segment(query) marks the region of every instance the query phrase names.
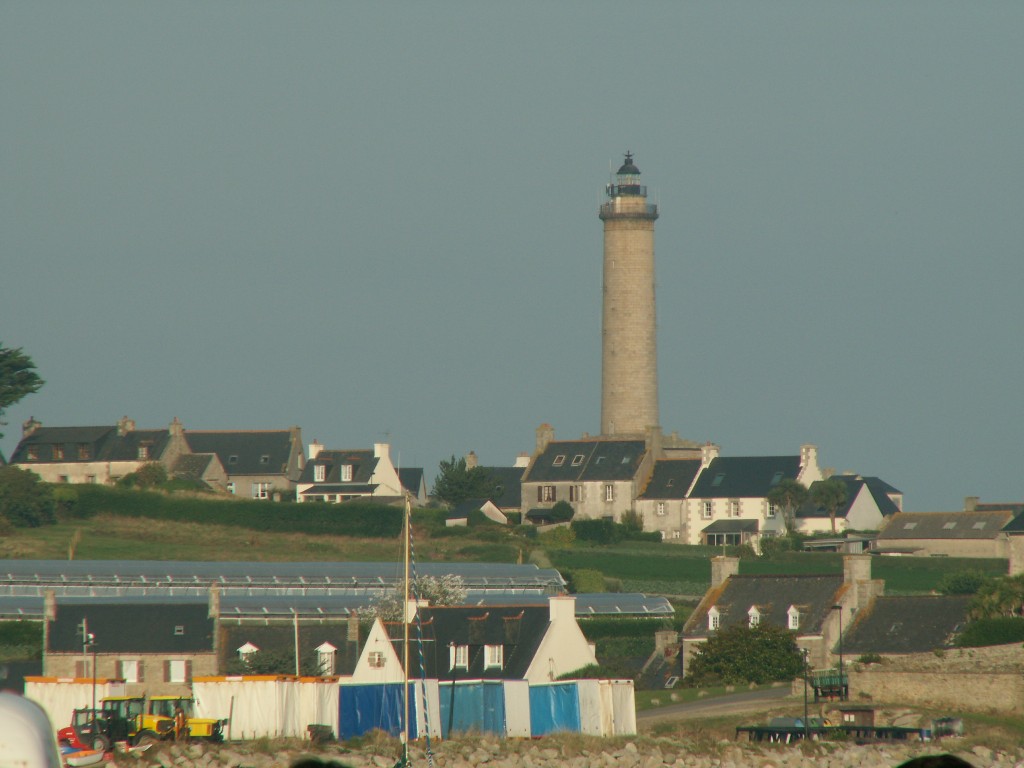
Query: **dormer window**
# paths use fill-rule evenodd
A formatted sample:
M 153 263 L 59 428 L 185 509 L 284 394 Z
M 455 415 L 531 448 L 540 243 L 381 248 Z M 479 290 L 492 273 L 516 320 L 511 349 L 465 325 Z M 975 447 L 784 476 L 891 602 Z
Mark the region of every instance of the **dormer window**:
M 795 606 L 791 605 L 787 611 L 788 623 L 788 629 L 793 630 L 798 630 L 800 626 L 801 615 L 799 610 Z
M 138 445 L 137 458 L 140 460 L 148 460 L 150 457 L 150 451 L 148 445 Z
M 342 482 L 351 482 L 353 475 L 353 466 L 350 464 L 343 464 L 341 468 L 341 478 Z
M 469 645 L 449 645 L 450 655 L 450 669 L 468 669 L 469 649 Z
M 91 458 L 91 447 L 87 444 L 78 444 L 78 458 L 81 460 L 87 460 Z
M 554 466 L 558 467 L 563 465 L 566 458 L 566 455 L 557 455 L 554 460 L 553 463 Z
M 317 654 L 318 664 L 318 670 L 320 675 L 333 675 L 335 671 L 336 654 L 337 648 L 328 642 L 325 642 L 315 649 Z
M 485 668 L 494 668 L 501 669 L 503 666 L 503 645 L 485 645 L 485 659 L 484 664 Z
M 244 645 L 236 649 L 239 657 L 244 662 L 248 662 L 250 656 L 255 653 L 259 652 L 259 647 L 250 642 L 246 642 Z
M 315 464 L 314 467 L 314 482 L 324 482 L 326 475 L 326 469 L 325 465 L 321 464 Z
M 185 629 L 184 625 L 176 625 L 174 628 L 174 636 L 185 636 Z
M 761 614 L 757 606 L 752 606 L 748 612 L 748 623 L 750 628 L 758 627 L 761 619 Z
M 708 613 L 708 627 L 709 631 L 715 631 L 719 629 L 720 623 L 720 613 L 716 606 L 712 606 Z
M 39 457 L 39 452 L 37 447 L 31 446 L 26 449 L 26 456 L 27 460 L 32 461 L 37 461 Z
M 64 450 L 62 445 L 54 445 L 52 453 L 54 460 L 64 460 Z

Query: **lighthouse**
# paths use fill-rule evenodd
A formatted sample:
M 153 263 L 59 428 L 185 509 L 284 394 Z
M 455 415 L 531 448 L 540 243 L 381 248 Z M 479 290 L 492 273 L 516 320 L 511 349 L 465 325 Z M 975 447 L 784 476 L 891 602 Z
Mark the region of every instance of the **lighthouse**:
M 605 436 L 641 436 L 649 427 L 659 427 L 657 374 L 654 251 L 654 225 L 658 215 L 657 206 L 648 202 L 646 186 L 640 185 L 640 171 L 634 163 L 632 154 L 627 152 L 623 164 L 606 188 L 608 200 L 600 206 L 599 215 L 604 227 L 603 275 L 601 434 Z

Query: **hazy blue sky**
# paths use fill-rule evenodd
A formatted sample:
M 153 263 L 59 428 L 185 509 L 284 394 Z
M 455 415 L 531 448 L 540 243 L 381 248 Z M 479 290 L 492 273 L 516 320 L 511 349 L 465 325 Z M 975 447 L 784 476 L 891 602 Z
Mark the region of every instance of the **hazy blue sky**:
M 439 458 L 474 450 L 486 464 L 506 464 L 533 447 L 535 426 L 550 421 L 561 439 L 599 430 L 601 238 L 597 209 L 611 167 L 630 149 L 661 209 L 656 238 L 662 426 L 693 440 L 718 442 L 726 455 L 795 454 L 803 441 L 818 444 L 822 465 L 880 476 L 905 492 L 907 510 L 957 510 L 967 494 L 989 501 L 1024 501 L 1022 469 L 1024 278 L 1024 2 L 379 3 L 317 2 L 5 2 L 0 9 L 0 341 L 31 353 L 47 386 L 10 410 L 2 450 L 10 455 L 30 414 L 49 425 L 111 424 L 127 413 L 142 427 L 162 427 L 177 415 L 189 429 L 303 427 L 304 438 L 341 449 L 389 439 L 402 463 L 435 473 Z

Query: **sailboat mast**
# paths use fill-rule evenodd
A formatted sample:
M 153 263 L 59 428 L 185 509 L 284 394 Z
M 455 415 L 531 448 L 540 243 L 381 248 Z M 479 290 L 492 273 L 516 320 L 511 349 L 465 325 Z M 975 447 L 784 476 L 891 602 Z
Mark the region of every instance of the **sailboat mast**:
M 410 588 L 410 555 L 411 533 L 410 527 L 411 513 L 411 506 L 408 492 L 406 493 L 404 511 L 404 569 L 403 634 L 403 702 L 404 706 L 403 725 L 403 759 L 406 765 L 408 764 L 409 719 L 409 692 L 408 688 L 409 678 L 409 625 L 410 619 L 409 610 Z

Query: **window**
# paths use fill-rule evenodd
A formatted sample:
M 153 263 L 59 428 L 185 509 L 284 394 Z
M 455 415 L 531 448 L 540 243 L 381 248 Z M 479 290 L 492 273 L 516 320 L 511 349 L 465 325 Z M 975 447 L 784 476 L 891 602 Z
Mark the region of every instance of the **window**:
M 341 478 L 342 482 L 351 482 L 353 477 L 353 465 L 349 464 L 343 464 L 341 468 Z
M 81 460 L 87 460 L 91 458 L 91 447 L 87 444 L 78 444 L 78 458 Z
M 260 464 L 263 465 L 267 465 L 269 464 L 270 456 L 266 454 L 260 456 Z
M 622 460 L 621 461 L 622 464 L 626 464 L 630 463 L 632 457 L 628 456 L 623 456 Z
M 735 517 L 739 517 L 741 513 L 741 509 L 739 500 L 730 500 L 729 505 L 730 516 Z
M 165 682 L 176 683 L 184 683 L 189 682 L 191 663 L 183 659 L 177 660 L 172 659 L 165 662 Z
M 604 496 L 606 502 L 610 502 L 614 501 L 614 484 L 606 484 L 604 488 Z
M 950 530 L 955 529 L 957 523 L 954 521 L 950 522 L 946 522 L 943 526 L 943 530 Z
M 176 625 L 174 628 L 174 636 L 185 636 L 185 629 L 184 625 Z
M 26 449 L 26 456 L 27 460 L 32 461 L 37 461 L 39 455 L 38 448 L 34 446 L 31 446 Z
M 713 606 L 708 613 L 708 628 L 713 631 L 719 629 L 720 623 L 720 614 L 717 608 Z
M 656 511 L 657 515 L 662 516 L 666 515 L 665 506 L 665 502 L 658 502 L 657 504 Z
M 117 661 L 117 676 L 122 679 L 127 683 L 137 683 L 144 682 L 142 662 L 138 660 L 122 660 Z
M 271 482 L 254 482 L 252 485 L 252 497 L 256 499 L 269 499 Z
M 383 652 L 377 651 L 368 652 L 367 661 L 369 667 L 373 669 L 382 669 L 385 665 L 385 657 Z
M 238 456 L 236 455 L 231 455 L 228 457 L 228 461 L 229 465 L 234 465 L 238 463 Z
M 775 518 L 777 515 L 778 505 L 770 501 L 769 500 L 767 507 L 767 518 Z
M 468 645 L 449 645 L 450 655 L 450 669 L 454 669 L 459 668 L 468 670 L 469 649 Z
M 713 514 L 713 501 L 703 501 L 702 504 L 702 517 L 706 519 L 712 518 Z
M 538 486 L 538 501 L 547 502 L 553 502 L 556 498 L 556 491 L 554 485 L 545 485 L 541 486 Z
M 236 486 L 234 482 L 229 482 L 226 486 L 227 491 L 231 494 L 235 494 L 236 492 Z
M 147 445 L 139 445 L 137 451 L 137 458 L 140 460 L 148 460 L 150 455 L 149 446 Z
M 580 454 L 575 455 L 571 463 L 571 466 L 577 466 L 581 465 L 584 459 L 584 455 Z
M 783 477 L 783 472 L 779 471 L 775 472 L 770 482 L 770 486 L 775 486 L 780 482 Z
M 59 477 L 59 481 L 60 483 L 64 483 L 66 484 L 70 482 L 69 477 L 68 475 L 60 475 Z
M 499 645 L 485 645 L 485 660 L 484 664 L 485 668 L 497 668 L 499 669 L 503 667 L 503 646 Z
M 96 484 L 96 475 L 87 475 L 86 478 L 86 482 L 90 484 Z
M 677 529 L 673 529 L 671 538 L 676 539 L 677 539 L 681 538 L 681 531 Z
M 800 611 L 794 606 L 790 606 L 787 612 L 788 622 L 788 629 L 793 630 L 799 629 L 800 625 Z
M 583 485 L 573 485 L 569 487 L 569 502 L 583 502 Z
M 554 460 L 553 463 L 554 466 L 558 467 L 563 465 L 566 458 L 566 455 L 557 455 Z
M 761 616 L 759 609 L 755 606 L 752 606 L 748 612 L 748 619 L 749 627 L 753 628 L 759 625 Z
M 915 522 L 905 522 L 903 526 L 905 530 L 912 530 L 912 529 L 916 528 L 917 523 Z
M 725 473 L 717 473 L 712 482 L 712 487 L 719 487 L 723 482 L 725 477 Z
M 666 482 L 666 487 L 673 487 L 674 485 L 674 478 L 668 478 Z
M 326 475 L 326 469 L 325 465 L 319 464 L 314 466 L 314 482 L 324 482 Z
M 986 526 L 986 522 L 982 521 L 983 522 L 977 522 L 973 524 L 973 528 L 979 530 L 983 530 Z
M 64 460 L 64 450 L 63 446 L 59 445 L 54 445 L 52 450 L 53 460 Z

